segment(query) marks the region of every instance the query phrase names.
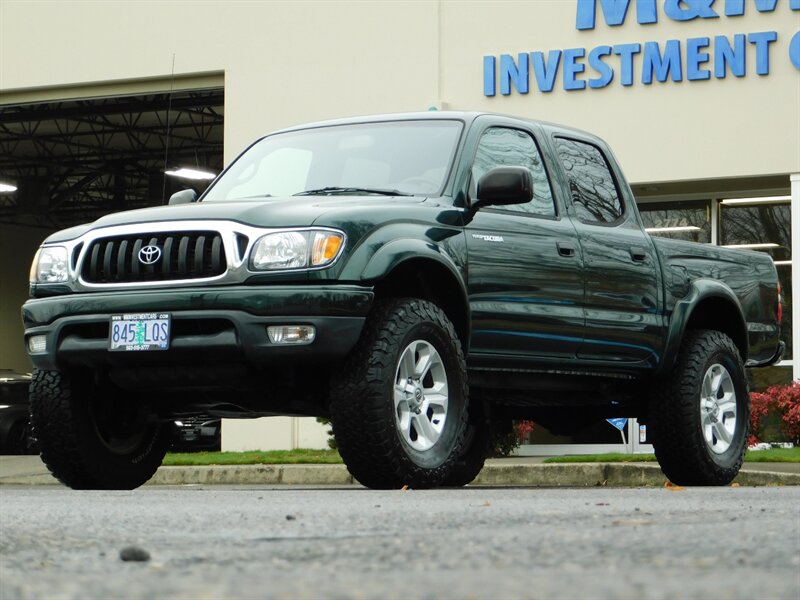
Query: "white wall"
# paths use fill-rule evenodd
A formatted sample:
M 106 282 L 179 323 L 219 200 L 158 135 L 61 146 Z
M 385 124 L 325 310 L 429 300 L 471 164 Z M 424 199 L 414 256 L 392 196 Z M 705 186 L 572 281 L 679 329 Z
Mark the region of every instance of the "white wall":
M 327 432 L 329 428 L 318 423 L 312 418 L 284 417 L 268 417 L 259 419 L 247 419 L 243 420 L 227 419 L 223 420 L 222 437 L 222 451 L 273 450 L 305 448 L 316 449 L 327 449 L 328 436 Z

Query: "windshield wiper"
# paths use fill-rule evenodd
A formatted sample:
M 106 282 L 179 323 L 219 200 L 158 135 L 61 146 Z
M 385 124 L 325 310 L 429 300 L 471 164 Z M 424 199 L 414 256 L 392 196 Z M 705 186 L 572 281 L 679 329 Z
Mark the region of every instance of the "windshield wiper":
M 402 192 L 398 190 L 392 190 L 372 188 L 348 187 L 327 186 L 325 187 L 308 190 L 293 194 L 294 196 L 311 195 L 326 195 L 349 194 L 355 193 L 374 194 L 390 196 L 411 196 L 412 194 Z

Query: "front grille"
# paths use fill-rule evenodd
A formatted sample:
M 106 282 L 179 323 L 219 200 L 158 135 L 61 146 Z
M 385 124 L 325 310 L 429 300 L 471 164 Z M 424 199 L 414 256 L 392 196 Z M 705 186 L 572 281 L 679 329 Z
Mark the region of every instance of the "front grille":
M 221 235 L 213 231 L 192 231 L 188 232 L 166 232 L 154 234 L 115 236 L 94 240 L 86 250 L 81 271 L 82 279 L 89 283 L 105 284 L 196 279 L 218 276 L 226 272 L 227 266 Z M 161 251 L 161 256 L 153 265 L 143 264 L 139 259 L 140 250 L 147 246 L 157 246 Z

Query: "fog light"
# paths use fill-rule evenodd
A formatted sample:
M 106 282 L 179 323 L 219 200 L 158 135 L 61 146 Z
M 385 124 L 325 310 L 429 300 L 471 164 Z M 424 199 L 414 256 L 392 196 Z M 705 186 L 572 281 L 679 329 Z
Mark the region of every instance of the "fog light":
M 292 325 L 290 326 L 269 326 L 267 329 L 270 341 L 275 344 L 309 344 L 313 342 L 315 338 L 316 332 L 314 326 L 300 325 Z
M 43 353 L 47 351 L 46 336 L 44 335 L 36 335 L 28 338 L 28 348 L 30 353 L 33 354 Z

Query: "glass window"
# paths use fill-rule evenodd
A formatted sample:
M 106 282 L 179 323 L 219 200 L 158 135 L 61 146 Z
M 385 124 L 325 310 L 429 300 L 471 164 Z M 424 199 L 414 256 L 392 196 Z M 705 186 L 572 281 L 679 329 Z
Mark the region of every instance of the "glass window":
M 748 205 L 722 203 L 720 207 L 720 244 L 729 246 L 733 245 L 769 253 L 775 262 L 782 289 L 783 303 L 783 318 L 781 330 L 781 338 L 787 346 L 783 359 L 791 359 L 793 355 L 792 348 L 792 305 L 791 252 L 791 211 L 789 203 L 755 203 Z
M 555 210 L 551 188 L 539 151 L 532 137 L 525 132 L 513 128 L 489 128 L 483 135 L 479 143 L 472 169 L 472 178 L 473 186 L 487 172 L 493 168 L 501 166 L 520 166 L 528 168 L 532 175 L 534 190 L 533 201 L 523 204 L 502 206 L 503 210 L 508 210 L 548 216 L 555 216 Z
M 655 236 L 705 243 L 711 243 L 711 225 L 710 200 L 697 201 L 645 203 L 639 205 L 639 211 L 647 232 Z
M 225 201 L 252 197 L 289 196 L 323 188 L 339 188 L 335 190 L 323 190 L 329 193 L 370 193 L 368 189 L 412 195 L 439 195 L 443 191 L 463 126 L 458 120 L 430 120 L 365 123 L 312 128 L 271 135 L 259 141 L 238 158 L 207 193 L 203 201 Z M 368 188 L 361 192 L 348 188 Z
M 557 153 L 568 178 L 571 196 L 578 218 L 585 223 L 615 223 L 623 214 L 624 210 L 615 181 L 608 164 L 600 150 L 591 144 L 564 138 L 556 138 Z

